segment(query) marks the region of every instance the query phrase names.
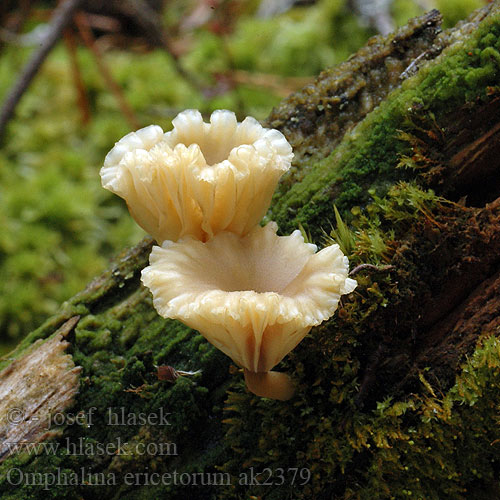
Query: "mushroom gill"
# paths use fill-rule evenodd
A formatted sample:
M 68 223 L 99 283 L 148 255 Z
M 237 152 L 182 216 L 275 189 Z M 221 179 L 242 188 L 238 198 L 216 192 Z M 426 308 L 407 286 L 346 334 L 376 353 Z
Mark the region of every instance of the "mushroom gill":
M 105 188 L 125 199 L 131 214 L 138 224 L 160 242 L 178 239 L 189 234 L 203 242 L 221 231 L 228 231 L 244 236 L 261 220 L 269 207 L 274 190 L 281 175 L 289 168 L 293 154 L 290 146 L 280 131 L 264 128 L 254 119 L 248 116 L 239 124 L 234 113 L 224 110 L 214 111 L 206 124 L 198 110 L 186 110 L 173 119 L 173 130 L 166 133 L 158 126 L 152 125 L 127 135 L 118 142 L 106 157 L 101 173 L 102 183 Z
M 354 290 L 357 282 L 348 278 L 348 262 L 336 243 L 317 252 L 316 245 L 305 243 L 299 230 L 288 236 L 277 236 L 275 222 L 263 227 L 257 226 L 244 236 L 222 231 L 205 243 L 189 236 L 176 242 L 165 241 L 161 247 L 155 246 L 150 257 L 150 266 L 142 270 L 142 281 L 152 292 L 154 305 L 161 316 L 179 320 L 199 332 L 211 343 L 233 359 L 245 372 L 245 379 L 250 390 L 258 395 L 287 400 L 293 393 L 293 384 L 286 374 L 269 371 L 301 341 L 311 328 L 329 318 L 337 308 L 340 296 Z

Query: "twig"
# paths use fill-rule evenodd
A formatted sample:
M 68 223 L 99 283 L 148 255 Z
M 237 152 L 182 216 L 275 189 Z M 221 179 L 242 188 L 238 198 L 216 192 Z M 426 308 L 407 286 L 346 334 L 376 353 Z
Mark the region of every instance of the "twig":
M 354 402 L 357 408 L 363 408 L 364 405 L 369 394 L 373 388 L 376 382 L 377 370 L 381 361 L 382 355 L 386 354 L 388 350 L 388 346 L 382 343 L 378 347 L 371 356 L 369 360 L 362 379 L 358 393 L 354 398 Z
M 28 62 L 7 96 L 0 112 L 0 137 L 3 135 L 7 124 L 14 113 L 16 107 L 22 96 L 29 86 L 39 69 L 50 52 L 59 39 L 64 29 L 70 23 L 74 13 L 85 0 L 67 0 L 55 9 L 50 25 L 50 29 L 41 45 Z
M 193 75 L 185 70 L 180 61 L 178 56 L 172 48 L 170 41 L 165 32 L 160 22 L 157 14 L 145 0 L 123 0 L 122 9 L 137 22 L 143 31 L 144 35 L 148 37 L 154 45 L 160 46 L 171 56 L 174 67 L 179 75 L 196 89 L 202 92 L 203 86 L 200 81 Z
M 418 69 L 418 64 L 421 59 L 428 56 L 430 52 L 428 49 L 420 54 L 414 59 L 411 62 L 403 72 L 399 75 L 400 80 L 404 80 L 417 73 Z
M 277 75 L 259 73 L 236 69 L 231 70 L 231 76 L 234 83 L 239 84 L 245 84 L 267 88 L 277 93 L 279 96 L 286 97 L 293 92 L 298 90 L 313 81 L 315 77 L 284 77 Z
M 387 265 L 378 267 L 374 265 L 366 263 L 365 264 L 361 264 L 359 265 L 349 272 L 349 276 L 352 276 L 363 270 L 369 270 L 381 272 L 388 271 L 389 271 L 395 268 L 391 265 Z
M 74 20 L 85 45 L 92 53 L 96 61 L 98 67 L 107 85 L 115 97 L 122 112 L 129 124 L 131 128 L 135 129 L 139 128 L 139 124 L 131 108 L 127 102 L 120 86 L 116 83 L 104 61 L 101 52 L 96 43 L 86 16 L 83 12 L 79 12 L 74 16 Z
M 78 62 L 76 48 L 76 43 L 74 35 L 71 29 L 64 30 L 64 42 L 70 57 L 71 67 L 75 86 L 77 93 L 77 100 L 80 111 L 82 123 L 87 124 L 90 120 L 90 106 L 85 86 Z

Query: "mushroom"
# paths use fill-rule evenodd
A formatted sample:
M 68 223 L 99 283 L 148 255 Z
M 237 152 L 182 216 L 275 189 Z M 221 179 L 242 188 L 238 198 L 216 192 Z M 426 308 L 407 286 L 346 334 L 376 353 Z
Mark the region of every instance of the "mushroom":
M 295 231 L 289 236 L 277 236 L 277 224 L 271 222 L 264 227 L 256 226 L 245 236 L 222 231 L 205 243 L 191 236 L 184 237 L 177 242 L 167 241 L 153 248 L 150 258 L 150 265 L 142 271 L 142 281 L 152 292 L 154 305 L 160 316 L 179 320 L 199 332 L 210 342 L 229 356 L 243 369 L 248 388 L 257 395 L 282 400 L 289 399 L 295 390 L 289 375 L 271 371 L 304 337 L 314 325 L 318 325 L 331 316 L 337 308 L 340 296 L 352 292 L 358 283 L 348 277 L 348 261 L 336 243 L 317 252 L 317 246 L 305 242 L 299 230 Z
M 138 224 L 160 243 L 166 240 L 175 241 L 184 236 L 191 235 L 200 240 L 205 241 L 221 231 L 228 231 L 244 236 L 262 219 L 270 205 L 272 195 L 280 177 L 289 168 L 293 154 L 290 146 L 280 131 L 264 128 L 251 116 L 238 123 L 234 113 L 224 110 L 213 111 L 209 123 L 204 123 L 201 113 L 196 110 L 186 110 L 173 119 L 173 130 L 166 133 L 158 126 L 152 125 L 127 135 L 120 140 L 108 154 L 100 173 L 104 187 L 125 199 L 131 214 Z

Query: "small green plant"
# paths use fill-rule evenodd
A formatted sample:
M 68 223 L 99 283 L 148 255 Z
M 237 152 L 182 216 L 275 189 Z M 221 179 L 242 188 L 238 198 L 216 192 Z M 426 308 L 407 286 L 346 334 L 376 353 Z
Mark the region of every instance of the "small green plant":
M 340 247 L 342 251 L 345 255 L 350 256 L 353 251 L 355 246 L 356 238 L 354 234 L 343 221 L 341 216 L 336 206 L 334 204 L 334 209 L 336 224 L 336 229 L 332 229 L 329 236 L 327 235 L 326 239 L 333 239 Z

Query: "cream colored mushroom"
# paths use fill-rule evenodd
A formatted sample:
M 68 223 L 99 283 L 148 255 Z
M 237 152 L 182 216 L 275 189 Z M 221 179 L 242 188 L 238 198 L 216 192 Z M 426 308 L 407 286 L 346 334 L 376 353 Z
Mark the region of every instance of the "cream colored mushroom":
M 269 207 L 272 195 L 280 177 L 289 168 L 293 154 L 290 146 L 283 135 L 277 130 L 263 128 L 255 119 L 248 117 L 239 124 L 233 112 L 222 110 L 212 112 L 210 123 L 204 123 L 200 111 L 188 110 L 179 114 L 173 121 L 173 130 L 164 134 L 160 127 L 153 125 L 129 134 L 120 140 L 108 154 L 100 173 L 104 187 L 125 199 L 131 214 L 138 224 L 155 238 L 159 243 L 189 235 L 204 241 L 221 231 L 228 231 L 241 235 L 247 234 L 262 218 Z
M 277 236 L 275 222 L 263 227 L 257 226 L 244 238 L 229 232 L 221 232 L 205 243 L 190 236 L 176 242 L 165 241 L 161 247 L 155 246 L 150 257 L 150 266 L 142 270 L 142 281 L 152 291 L 154 306 L 162 317 L 177 319 L 197 330 L 210 342 L 229 356 L 244 369 L 246 382 L 250 390 L 258 395 L 287 400 L 293 393 L 293 384 L 286 374 L 269 371 L 301 341 L 311 328 L 329 318 L 337 308 L 340 296 L 354 290 L 357 282 L 348 278 L 348 262 L 336 243 L 317 252 L 316 245 L 305 243 L 299 230 L 288 236 Z

